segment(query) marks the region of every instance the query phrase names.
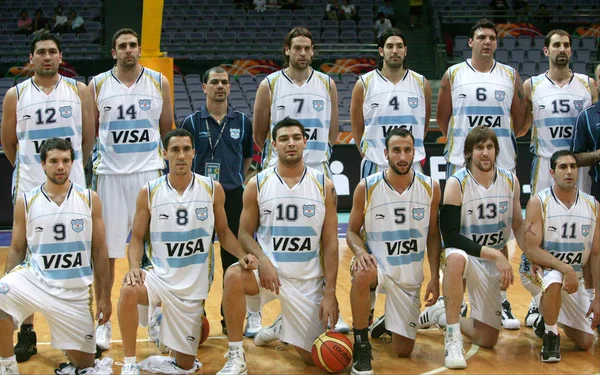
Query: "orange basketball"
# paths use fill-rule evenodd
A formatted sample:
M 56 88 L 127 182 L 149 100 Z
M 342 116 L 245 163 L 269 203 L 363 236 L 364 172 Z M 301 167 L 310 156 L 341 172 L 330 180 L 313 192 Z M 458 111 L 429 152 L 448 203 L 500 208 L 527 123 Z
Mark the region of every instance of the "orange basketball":
M 210 331 L 210 325 L 208 320 L 206 317 L 206 315 L 202 315 L 202 320 L 201 337 L 199 342 L 199 346 L 203 344 L 205 342 L 209 335 Z
M 345 369 L 352 362 L 352 353 L 353 347 L 351 342 L 345 335 L 331 331 L 327 331 L 319 336 L 315 341 L 311 351 L 313 362 L 322 370 L 329 373 L 336 373 Z

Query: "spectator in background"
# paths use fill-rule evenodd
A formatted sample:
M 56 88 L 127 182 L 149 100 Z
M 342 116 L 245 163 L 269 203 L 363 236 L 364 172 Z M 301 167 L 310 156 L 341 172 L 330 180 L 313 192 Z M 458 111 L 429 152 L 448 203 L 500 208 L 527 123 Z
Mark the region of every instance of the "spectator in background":
M 260 12 L 261 13 L 265 11 L 266 7 L 266 0 L 253 0 L 256 12 Z
M 58 6 L 54 8 L 55 14 L 53 18 L 53 22 L 52 31 L 56 33 L 64 33 L 69 31 L 68 21 L 68 17 L 67 16 L 63 14 L 63 10 L 62 6 Z
M 43 15 L 42 11 L 39 7 L 35 12 L 35 17 L 33 21 L 33 34 L 35 35 L 42 34 L 50 30 L 50 25 L 48 19 L 46 19 Z
M 550 21 L 550 15 L 545 4 L 541 3 L 543 4 L 540 4 L 534 16 L 534 22 L 539 23 L 549 23 Z
M 78 33 L 85 32 L 84 22 L 85 24 L 85 22 L 82 17 L 78 15 L 76 10 L 71 10 L 70 15 L 68 22 L 68 27 L 70 31 L 74 33 Z
M 509 9 L 509 6 L 506 0 L 491 0 L 489 6 L 493 11 L 494 18 L 494 22 L 497 24 L 502 23 L 506 23 L 507 21 L 506 16 Z
M 355 6 L 351 4 L 349 0 L 343 0 L 343 4 L 340 8 L 340 17 L 341 19 L 350 20 L 355 19 L 357 14 Z
M 339 18 L 338 16 L 340 11 L 340 7 L 338 1 L 336 0 L 331 0 L 326 6 L 326 11 L 327 19 L 330 20 L 336 20 L 336 22 Z
M 516 22 L 527 22 L 527 17 L 529 12 L 528 3 L 527 1 L 519 0 L 514 0 L 513 4 L 513 8 L 515 12 L 515 14 L 517 18 Z
M 28 12 L 24 9 L 21 12 L 21 18 L 18 20 L 17 25 L 20 34 L 26 34 L 28 35 L 32 33 L 33 29 L 33 23 L 32 19 L 28 16 Z
M 389 19 L 393 26 L 396 22 L 394 15 L 394 8 L 391 0 L 385 0 L 385 4 L 380 6 L 377 11 L 378 14 L 383 13 L 387 19 Z
M 277 9 L 281 8 L 281 6 L 279 0 L 267 0 L 267 5 L 265 6 L 269 9 Z
M 298 4 L 298 0 L 282 0 L 281 3 L 281 8 L 283 9 L 287 9 L 294 10 L 299 9 L 302 7 Z
M 374 26 L 375 34 L 375 39 L 377 40 L 381 35 L 381 34 L 387 30 L 392 28 L 392 26 L 391 21 L 387 18 L 385 17 L 384 13 L 380 12 L 379 11 L 377 21 L 376 21 Z

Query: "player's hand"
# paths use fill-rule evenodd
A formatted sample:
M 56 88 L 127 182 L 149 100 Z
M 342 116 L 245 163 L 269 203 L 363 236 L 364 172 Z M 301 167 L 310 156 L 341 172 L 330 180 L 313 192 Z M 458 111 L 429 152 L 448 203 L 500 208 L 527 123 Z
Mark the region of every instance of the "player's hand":
M 319 319 L 322 321 L 324 330 L 327 330 L 328 321 L 332 331 L 337 322 L 339 313 L 337 300 L 335 294 L 336 293 L 330 294 L 326 293 L 323 297 L 320 306 L 319 315 Z
M 570 271 L 566 273 L 563 274 L 563 287 L 562 289 L 569 294 L 571 294 L 577 292 L 579 284 L 579 281 L 576 274 L 574 270 L 570 266 Z
M 377 268 L 377 261 L 375 257 L 367 252 L 363 251 L 356 255 L 354 261 L 354 271 L 362 270 L 360 271 L 366 271 L 372 268 Z
M 246 254 L 241 258 L 239 260 L 240 265 L 245 269 L 249 270 L 253 270 L 257 269 L 258 265 L 258 260 L 254 255 L 250 254 Z
M 428 284 L 426 290 L 424 299 L 426 302 L 425 306 L 428 307 L 434 305 L 437 301 L 439 297 L 440 293 L 439 282 L 439 278 L 435 279 L 432 279 Z
M 540 279 L 543 272 L 543 267 L 533 263 L 530 263 L 530 273 L 533 279 L 534 280 L 535 280 L 539 277 Z
M 590 317 L 591 314 L 593 314 L 593 317 L 591 325 L 592 330 L 595 330 L 598 325 L 600 325 L 600 296 L 596 294 L 596 296 L 590 305 L 590 306 L 586 314 L 586 318 Z
M 271 291 L 278 295 L 281 284 L 276 270 L 269 258 L 265 256 L 260 260 L 258 262 L 258 268 L 260 280 L 260 286 Z
M 138 285 L 143 285 L 145 280 L 145 272 L 140 269 L 141 268 L 136 267 L 131 269 L 126 273 L 124 277 L 123 284 L 131 285 L 140 284 Z
M 99 325 L 107 323 L 110 319 L 112 312 L 112 304 L 110 298 L 103 296 L 97 300 L 97 306 L 96 319 Z
M 498 254 L 495 258 L 495 263 L 500 273 L 500 283 L 502 289 L 506 289 L 514 283 L 514 276 L 512 268 L 507 258 L 499 251 Z

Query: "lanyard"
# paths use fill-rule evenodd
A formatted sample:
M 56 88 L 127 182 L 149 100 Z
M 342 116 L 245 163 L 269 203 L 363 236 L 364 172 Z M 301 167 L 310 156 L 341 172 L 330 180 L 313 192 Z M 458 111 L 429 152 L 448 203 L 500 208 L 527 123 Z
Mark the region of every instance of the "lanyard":
M 221 129 L 214 146 L 213 148 L 211 133 L 208 122 L 208 119 L 205 119 L 205 123 L 208 135 L 209 146 L 211 151 L 211 159 L 215 158 L 214 157 L 214 152 L 216 148 L 222 137 L 223 132 L 226 125 L 226 120 L 224 117 L 223 124 L 221 125 Z

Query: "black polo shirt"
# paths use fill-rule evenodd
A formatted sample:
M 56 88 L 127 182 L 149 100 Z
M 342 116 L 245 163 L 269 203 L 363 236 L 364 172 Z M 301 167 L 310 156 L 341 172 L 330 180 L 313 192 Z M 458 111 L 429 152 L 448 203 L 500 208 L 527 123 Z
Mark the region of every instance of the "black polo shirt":
M 206 161 L 218 162 L 220 166 L 219 182 L 223 185 L 225 192 L 242 186 L 244 179 L 244 159 L 253 157 L 253 140 L 251 120 L 244 113 L 234 110 L 230 105 L 221 125 L 209 114 L 205 105 L 198 111 L 189 116 L 181 123 L 180 127 L 190 132 L 194 137 L 196 155 L 194 161 L 194 171 L 199 174 L 206 175 Z M 210 142 L 215 151 L 211 150 Z
M 571 151 L 576 153 L 585 152 L 592 152 L 600 149 L 600 100 L 593 105 L 580 112 L 577 118 L 573 137 L 572 138 Z M 596 184 L 600 184 L 600 163 L 596 163 L 590 167 L 590 171 L 589 173 L 592 179 Z

